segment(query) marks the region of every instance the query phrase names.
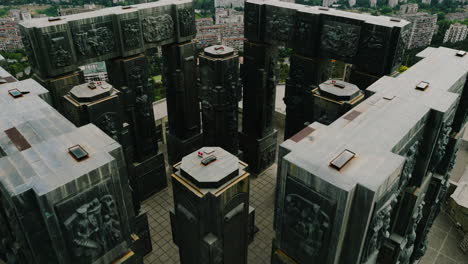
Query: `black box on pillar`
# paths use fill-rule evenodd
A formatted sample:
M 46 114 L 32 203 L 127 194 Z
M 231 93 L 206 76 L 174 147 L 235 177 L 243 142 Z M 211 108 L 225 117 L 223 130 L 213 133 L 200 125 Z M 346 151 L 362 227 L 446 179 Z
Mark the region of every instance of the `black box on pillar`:
M 182 264 L 200 264 L 204 263 L 221 264 L 247 264 L 247 248 L 249 241 L 249 213 L 254 212 L 249 206 L 249 174 L 244 171 L 247 165 L 240 161 L 237 157 L 218 147 L 205 147 L 184 157 L 181 162 L 175 165 L 176 172 L 172 176 L 175 208 L 170 213 L 173 238 L 174 242 L 179 248 L 180 260 Z

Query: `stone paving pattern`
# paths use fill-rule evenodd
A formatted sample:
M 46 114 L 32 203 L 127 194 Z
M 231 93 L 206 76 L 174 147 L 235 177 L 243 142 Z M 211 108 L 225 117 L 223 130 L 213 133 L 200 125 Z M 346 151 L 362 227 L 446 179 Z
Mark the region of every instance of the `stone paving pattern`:
M 458 246 L 463 238 L 463 234 L 459 232 L 445 212 L 441 212 L 434 222 L 434 224 L 429 233 L 428 238 L 428 248 L 426 254 L 421 260 L 419 264 L 468 264 L 468 254 L 463 254 L 463 253 Z

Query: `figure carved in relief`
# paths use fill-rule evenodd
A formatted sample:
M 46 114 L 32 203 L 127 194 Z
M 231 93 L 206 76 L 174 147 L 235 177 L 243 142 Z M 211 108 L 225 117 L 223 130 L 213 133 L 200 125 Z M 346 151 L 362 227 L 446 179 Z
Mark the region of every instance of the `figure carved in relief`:
M 107 135 L 111 137 L 115 140 L 118 141 L 118 131 L 114 113 L 106 113 L 102 115 L 102 116 L 98 118 L 98 125 Z
M 112 195 L 105 195 L 99 200 L 96 198 L 90 202 L 79 207 L 75 211 L 64 223 L 66 230 L 68 230 L 71 239 L 72 251 L 74 256 L 78 262 L 89 263 L 97 259 L 118 244 L 122 239 L 118 217 Z
M 195 27 L 195 23 L 194 12 L 193 8 L 185 8 L 178 10 L 178 12 L 180 20 L 180 35 L 184 37 L 192 34 L 196 31 Z
M 143 35 L 146 42 L 151 43 L 161 41 L 172 37 L 174 33 L 174 23 L 172 17 L 166 14 L 159 16 L 155 17 L 153 16 L 149 16 L 143 19 L 142 23 L 143 27 Z
M 357 26 L 347 24 L 333 21 L 326 21 L 323 26 L 322 33 L 321 41 L 321 45 L 323 50 L 331 52 L 339 56 L 348 57 L 352 57 L 356 54 L 359 40 L 360 28 Z
M 103 55 L 110 52 L 114 50 L 115 44 L 113 33 L 108 27 L 101 27 L 93 28 L 86 30 L 80 30 L 74 34 L 74 40 L 77 47 L 79 53 L 84 56 L 98 56 Z
M 287 215 L 285 223 L 290 229 L 290 231 L 296 233 L 301 239 L 299 243 L 301 249 L 310 256 L 314 257 L 317 256 L 322 248 L 325 237 L 329 230 L 330 226 L 330 220 L 327 214 L 321 210 L 320 205 L 311 202 L 296 194 L 291 194 L 286 196 L 285 213 Z
M 266 30 L 268 32 L 272 39 L 280 41 L 287 41 L 289 38 L 289 34 L 293 25 L 292 21 L 291 16 L 279 14 L 275 11 L 269 18 L 267 23 Z
M 51 56 L 51 58 L 53 66 L 58 67 L 62 67 L 67 66 L 70 64 L 71 56 L 70 52 L 64 49 L 63 44 L 64 46 L 65 39 L 63 36 L 61 37 L 51 38 L 50 41 L 50 49 L 49 53 Z
M 420 141 L 416 141 L 410 148 L 406 154 L 406 161 L 401 174 L 400 185 L 400 189 L 404 188 L 412 177 L 412 173 L 414 170 L 416 164 L 418 153 L 419 155 L 421 143 Z
M 370 30 L 367 30 L 365 34 L 364 33 L 364 38 L 362 44 L 363 47 L 367 49 L 380 49 L 384 48 L 384 37 L 382 33 L 377 31 L 374 29 Z
M 450 137 L 450 133 L 452 130 L 452 122 L 450 121 L 451 122 L 446 122 L 443 126 L 440 132 L 438 139 L 437 138 L 436 148 L 434 152 L 434 156 L 433 161 L 434 159 L 433 167 L 435 167 L 439 162 L 445 154 L 447 145 L 449 141 Z
M 407 236 L 406 241 L 405 247 L 401 252 L 399 257 L 398 264 L 409 264 L 412 255 L 414 250 L 414 244 L 417 236 L 416 231 L 417 228 L 419 223 L 422 218 L 422 211 L 424 206 L 424 202 L 422 202 L 418 207 L 413 215 L 412 219 L 413 221 L 413 226 L 411 231 L 409 235 Z
M 136 91 L 136 107 L 138 111 L 140 117 L 145 118 L 150 118 L 151 116 L 150 111 L 149 113 L 150 108 L 150 104 L 148 96 L 144 91 L 143 86 L 139 85 L 141 86 L 137 86 Z
M 139 46 L 140 46 L 140 32 L 139 23 L 137 19 L 136 21 L 126 22 L 123 26 L 122 28 L 124 33 L 124 39 L 125 47 L 130 48 L 135 48 Z
M 397 200 L 396 195 L 393 195 L 384 207 L 379 210 L 374 217 L 371 224 L 368 234 L 367 245 L 364 250 L 361 263 L 365 263 L 373 253 L 374 253 L 380 248 L 383 243 L 385 239 L 390 237 L 390 233 L 389 233 L 391 214 L 393 207 Z

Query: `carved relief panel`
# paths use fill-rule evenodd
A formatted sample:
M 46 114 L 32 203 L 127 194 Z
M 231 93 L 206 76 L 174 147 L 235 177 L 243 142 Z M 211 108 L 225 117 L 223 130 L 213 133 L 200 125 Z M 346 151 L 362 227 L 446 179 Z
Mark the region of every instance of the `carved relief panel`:
M 102 130 L 109 136 L 113 138 L 115 140 L 119 142 L 120 142 L 119 134 L 122 129 L 122 125 L 120 121 L 120 119 L 117 113 L 115 112 L 106 112 L 102 114 L 96 119 L 96 120 L 92 122 Z
M 292 45 L 294 50 L 299 53 L 306 56 L 316 57 L 318 44 L 317 37 L 319 34 L 319 15 L 314 15 L 306 13 L 302 13 L 298 12 L 294 28 L 294 32 L 293 41 Z
M 245 31 L 244 33 L 245 37 L 251 41 L 259 41 L 260 39 L 260 28 L 261 24 L 260 17 L 261 10 L 260 5 L 248 3 L 249 2 L 245 3 L 244 16 Z
M 141 29 L 140 23 L 138 18 L 133 18 L 135 19 L 130 19 L 122 21 L 121 23 L 121 27 L 123 35 L 123 39 L 124 49 L 126 50 L 130 50 L 139 48 L 142 46 Z
M 69 41 L 67 32 L 54 32 L 56 33 L 51 33 L 44 35 L 47 44 L 46 45 L 48 49 L 48 58 L 50 59 L 50 63 L 51 67 L 55 68 L 59 68 L 71 65 L 72 63 L 72 50 L 70 46 L 70 42 Z
M 323 55 L 338 59 L 342 59 L 348 62 L 352 58 L 357 54 L 360 34 L 361 28 L 360 26 L 347 23 L 329 20 L 325 20 L 322 26 L 322 30 L 320 42 L 320 49 Z
M 177 14 L 178 12 L 179 31 L 179 35 L 182 37 L 186 37 L 192 35 L 196 33 L 195 22 L 194 10 L 193 7 L 183 7 L 185 8 L 178 9 Z
M 113 30 L 112 22 L 103 22 L 105 23 L 100 23 L 84 25 L 77 26 L 72 29 L 73 39 L 74 44 L 77 52 L 80 58 L 80 61 L 84 60 L 109 54 L 116 51 L 116 42 Z
M 32 258 L 27 254 L 29 250 L 27 248 L 26 241 L 24 241 L 19 223 L 13 208 L 4 200 L 3 201 L 0 193 L 0 259 L 4 260 L 8 263 L 28 263 L 28 259 Z
M 444 156 L 446 152 L 447 146 L 449 142 L 452 129 L 453 118 L 448 118 L 448 120 L 444 122 L 438 136 L 432 158 L 431 163 L 431 168 L 434 169 L 438 164 Z
M 376 210 L 372 219 L 367 233 L 367 237 L 362 256 L 361 263 L 365 263 L 370 257 L 377 253 L 383 244 L 385 240 L 391 236 L 389 231 L 391 224 L 391 219 L 392 211 L 397 201 L 397 197 L 396 194 L 393 194 L 382 207 Z
M 120 223 L 120 218 L 114 196 L 110 190 L 111 186 L 110 180 L 75 196 L 71 197 L 55 206 L 62 224 L 62 231 L 64 235 L 71 258 L 72 263 L 92 263 L 110 251 L 125 239 L 122 233 Z
M 173 37 L 174 31 L 174 24 L 173 20 L 171 16 L 167 14 L 156 16 L 149 16 L 145 17 L 142 21 L 143 32 L 143 36 L 146 43 L 153 43 L 165 40 Z
M 364 24 L 361 31 L 361 36 L 359 42 L 359 48 L 354 62 L 360 70 L 377 75 L 381 75 L 391 73 L 386 71 L 386 63 L 390 64 L 392 61 L 392 57 L 388 57 L 387 53 L 388 49 L 387 47 L 390 40 L 391 28 L 369 24 Z
M 406 186 L 411 179 L 414 171 L 418 155 L 419 155 L 420 151 L 421 144 L 421 140 L 415 141 L 405 155 L 406 159 L 406 161 L 400 176 L 400 182 L 399 189 L 401 190 L 406 187 Z
M 411 32 L 410 27 L 411 26 L 406 26 L 405 28 L 401 29 L 400 33 L 400 37 L 395 51 L 395 55 L 394 59 L 393 66 L 397 66 L 401 64 L 402 62 L 403 56 L 408 44 Z
M 316 261 L 322 261 L 327 258 L 327 248 L 329 244 L 335 211 L 335 202 L 295 181 L 288 177 L 286 184 L 286 190 L 283 203 L 283 211 L 281 233 L 281 246 L 285 251 L 287 255 L 297 260 L 301 263 L 312 263 Z
M 265 30 L 265 39 L 269 39 L 273 41 L 283 42 L 284 43 L 288 41 L 292 35 L 294 22 L 294 16 L 283 12 L 288 11 L 288 9 L 276 8 L 268 6 L 268 8 L 265 20 L 266 21 Z

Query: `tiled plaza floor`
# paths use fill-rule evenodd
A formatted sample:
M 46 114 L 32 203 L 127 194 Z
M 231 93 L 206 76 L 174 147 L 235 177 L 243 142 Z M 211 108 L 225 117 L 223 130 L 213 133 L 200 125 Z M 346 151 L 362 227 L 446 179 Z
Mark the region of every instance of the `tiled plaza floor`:
M 463 254 L 463 253 L 458 246 L 460 243 L 463 237 L 452 223 L 446 213 L 442 212 L 435 221 L 434 224 L 429 233 L 428 242 L 428 249 L 425 256 L 422 259 L 419 264 L 468 264 L 468 254 Z

